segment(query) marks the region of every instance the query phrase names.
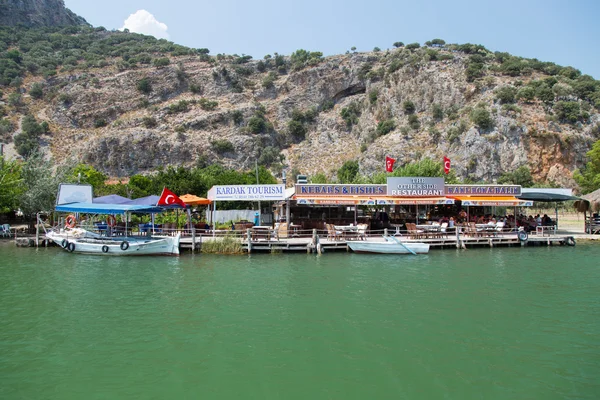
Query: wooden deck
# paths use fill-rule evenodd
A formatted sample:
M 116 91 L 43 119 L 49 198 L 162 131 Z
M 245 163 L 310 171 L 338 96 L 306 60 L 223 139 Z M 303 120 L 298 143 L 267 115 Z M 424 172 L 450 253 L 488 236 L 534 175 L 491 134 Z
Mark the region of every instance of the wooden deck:
M 515 231 L 496 234 L 471 236 L 460 234 L 439 235 L 434 237 L 411 238 L 406 235 L 394 235 L 397 239 L 409 242 L 421 242 L 428 243 L 431 249 L 442 249 L 446 248 L 465 249 L 479 247 L 498 247 L 544 245 L 548 246 L 559 245 L 575 245 L 575 238 L 571 235 L 552 234 L 548 235 L 529 235 L 526 241 L 521 241 Z M 340 238 L 336 240 L 328 237 L 326 232 L 313 232 L 312 235 L 305 234 L 298 237 L 282 238 L 265 238 L 248 240 L 242 235 L 239 239 L 245 252 L 296 252 L 323 253 L 331 251 L 350 251 L 346 243 L 351 240 L 359 240 L 355 238 L 349 239 Z M 196 249 L 201 251 L 203 241 L 221 240 L 221 236 L 197 236 L 196 241 Z M 191 250 L 192 246 L 192 241 L 190 237 L 183 237 L 180 244 L 181 248 Z M 363 240 L 372 241 L 384 241 L 383 236 L 387 231 L 376 235 L 372 233 Z

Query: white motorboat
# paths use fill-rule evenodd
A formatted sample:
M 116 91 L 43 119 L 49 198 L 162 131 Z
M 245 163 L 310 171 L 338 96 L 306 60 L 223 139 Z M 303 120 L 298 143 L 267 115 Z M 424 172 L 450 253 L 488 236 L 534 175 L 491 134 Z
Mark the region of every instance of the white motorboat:
M 396 254 L 427 254 L 429 251 L 429 244 L 420 242 L 403 242 L 391 236 L 384 237 L 385 241 L 348 241 L 347 244 L 349 248 L 355 252 L 360 253 Z
M 80 228 L 69 229 L 61 229 L 57 231 L 50 231 L 46 233 L 47 237 L 52 240 L 67 252 L 116 256 L 149 255 L 179 255 L 179 247 L 180 235 L 172 236 L 132 237 L 104 237 Z

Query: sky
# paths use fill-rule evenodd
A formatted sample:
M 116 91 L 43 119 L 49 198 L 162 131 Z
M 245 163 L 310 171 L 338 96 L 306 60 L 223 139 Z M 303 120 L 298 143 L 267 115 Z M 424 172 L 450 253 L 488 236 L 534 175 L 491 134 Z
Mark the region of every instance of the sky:
M 193 0 L 65 0 L 66 6 L 94 26 L 102 26 L 109 30 L 127 28 L 131 31 L 148 34 L 194 48 L 208 48 L 211 54 L 245 54 L 261 60 L 265 54 L 277 53 L 287 55 L 299 49 L 322 52 L 326 55 L 343 54 L 354 46 L 360 51 L 371 51 L 375 46 L 383 49 L 392 48 L 394 42 L 422 43 L 438 37 L 449 43 L 469 43 L 480 44 L 493 51 L 506 51 L 513 55 L 553 62 L 563 66 L 572 66 L 600 80 L 600 54 L 597 50 L 597 40 L 600 36 L 600 25 L 596 21 L 600 13 L 600 0 L 519 0 L 490 1 L 484 0 L 374 0 L 370 1 L 346 0 L 301 0 L 291 1 L 261 0 L 243 1 L 221 0 L 217 1 Z

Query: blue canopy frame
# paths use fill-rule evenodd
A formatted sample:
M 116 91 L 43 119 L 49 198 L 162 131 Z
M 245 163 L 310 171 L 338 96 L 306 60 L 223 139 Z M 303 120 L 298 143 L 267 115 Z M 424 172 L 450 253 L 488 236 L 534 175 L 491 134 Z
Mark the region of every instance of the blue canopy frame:
M 88 213 L 103 214 L 120 214 L 128 212 L 137 213 L 161 213 L 165 208 L 154 206 L 127 204 L 112 204 L 90 203 L 71 203 L 56 206 L 56 211 L 63 212 Z

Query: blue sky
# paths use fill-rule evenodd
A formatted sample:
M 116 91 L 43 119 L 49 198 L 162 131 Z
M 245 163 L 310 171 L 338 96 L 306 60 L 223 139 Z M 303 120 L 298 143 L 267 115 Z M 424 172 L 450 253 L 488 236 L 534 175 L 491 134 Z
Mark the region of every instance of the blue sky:
M 212 54 L 250 54 L 256 59 L 275 52 L 287 55 L 300 48 L 312 51 L 320 51 L 327 55 L 344 53 L 355 45 L 358 51 L 370 51 L 376 46 L 382 49 L 391 48 L 395 41 L 423 43 L 434 38 L 444 39 L 448 43 L 479 43 L 493 51 L 506 51 L 514 55 L 554 62 L 564 66 L 570 65 L 600 80 L 600 56 L 597 50 L 597 40 L 600 36 L 600 25 L 596 21 L 600 13 L 600 1 L 586 0 L 558 1 L 552 0 L 490 1 L 446 0 L 401 1 L 311 0 L 289 1 L 261 0 L 246 1 L 138 0 L 65 0 L 65 5 L 93 25 L 113 29 L 121 29 L 129 16 L 139 10 L 145 10 L 150 14 L 138 13 L 128 24 L 142 30 L 152 26 L 175 43 L 196 48 L 209 48 Z

